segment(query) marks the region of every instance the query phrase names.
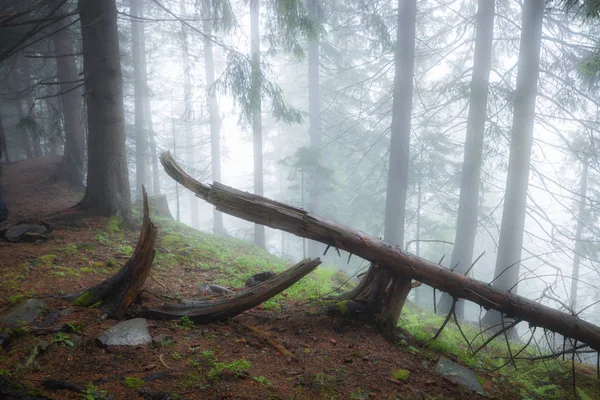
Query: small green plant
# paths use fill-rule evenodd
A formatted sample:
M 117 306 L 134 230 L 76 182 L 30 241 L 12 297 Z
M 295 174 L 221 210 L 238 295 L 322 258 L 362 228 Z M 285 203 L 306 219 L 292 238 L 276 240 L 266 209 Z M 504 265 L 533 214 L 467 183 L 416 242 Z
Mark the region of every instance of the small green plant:
M 130 377 L 126 377 L 124 380 L 124 384 L 128 387 L 137 390 L 141 389 L 144 385 L 144 380 L 140 379 L 141 378 Z
M 105 390 L 99 391 L 98 390 L 96 386 L 91 382 L 88 382 L 86 386 L 85 393 L 84 391 L 83 395 L 86 400 L 97 400 L 106 398 L 106 392 Z
M 113 259 L 108 259 L 106 262 L 106 267 L 111 268 L 115 267 L 116 265 L 117 267 L 117 264 L 115 260 Z
M 70 322 L 67 322 L 67 327 L 69 331 L 69 332 L 76 333 L 81 333 L 84 327 L 83 325 L 78 325 L 74 323 Z
M 172 358 L 176 360 L 178 360 L 182 358 L 182 355 L 178 352 L 172 352 L 171 355 Z
M 260 383 L 268 386 L 272 386 L 271 382 L 265 377 L 263 376 L 255 376 L 251 378 Z
M 193 329 L 195 326 L 195 324 L 189 317 L 185 316 L 180 318 L 180 323 L 175 322 L 174 325 L 179 328 L 182 329 Z
M 214 351 L 210 350 L 205 350 L 201 352 L 201 356 L 207 359 L 212 360 L 215 358 L 214 353 Z
M 57 343 L 62 347 L 68 346 L 73 348 L 74 344 L 71 340 L 69 340 L 70 336 L 69 335 L 62 332 L 58 332 L 56 337 L 51 340 L 51 343 Z

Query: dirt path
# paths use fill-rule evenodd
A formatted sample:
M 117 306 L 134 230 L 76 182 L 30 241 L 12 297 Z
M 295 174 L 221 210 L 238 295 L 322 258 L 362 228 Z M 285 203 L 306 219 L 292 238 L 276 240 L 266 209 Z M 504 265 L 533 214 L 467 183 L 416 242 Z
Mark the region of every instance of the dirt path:
M 30 219 L 41 218 L 69 208 L 76 204 L 82 197 L 83 193 L 71 191 L 64 182 L 56 182 L 53 177 L 57 170 L 62 157 L 54 156 L 46 156 L 3 165 L 3 182 L 5 198 L 9 212 L 8 223 L 24 219 Z

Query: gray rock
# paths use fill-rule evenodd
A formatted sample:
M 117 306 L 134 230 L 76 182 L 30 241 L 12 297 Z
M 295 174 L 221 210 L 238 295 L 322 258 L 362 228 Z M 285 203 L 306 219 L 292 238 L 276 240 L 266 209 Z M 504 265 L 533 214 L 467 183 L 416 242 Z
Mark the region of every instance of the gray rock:
M 253 287 L 274 277 L 277 275 L 275 272 L 268 271 L 264 271 L 253 275 L 246 280 L 245 285 L 248 287 Z
M 42 299 L 29 299 L 14 306 L 5 314 L 0 319 L 0 323 L 9 326 L 17 326 L 23 323 L 29 324 L 35 321 L 41 314 L 47 310 Z
M 36 239 L 40 239 L 49 231 L 46 227 L 42 225 L 28 224 L 20 224 L 11 227 L 5 232 L 4 236 L 6 240 L 13 242 L 17 242 L 21 240 L 25 236 L 28 234 L 31 236 L 42 235 Z
M 148 331 L 148 324 L 145 318 L 137 318 L 125 321 L 124 321 L 103 332 L 96 340 L 103 346 L 131 346 L 144 345 L 152 342 L 152 338 Z
M 485 396 L 486 394 L 483 388 L 478 381 L 476 376 L 471 370 L 467 369 L 444 357 L 441 357 L 435 367 L 436 372 L 437 372 L 451 381 L 459 385 L 466 387 L 474 392 Z

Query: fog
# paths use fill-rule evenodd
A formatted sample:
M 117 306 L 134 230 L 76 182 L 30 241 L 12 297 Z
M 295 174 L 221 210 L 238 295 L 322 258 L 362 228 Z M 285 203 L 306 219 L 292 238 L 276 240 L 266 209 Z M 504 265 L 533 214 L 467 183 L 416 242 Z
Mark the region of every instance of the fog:
M 480 162 L 465 158 L 465 150 L 473 103 L 473 78 L 476 68 L 477 1 L 418 1 L 415 20 L 414 71 L 405 81 L 412 82 L 412 97 L 402 98 L 407 90 L 395 88 L 409 65 L 401 59 L 408 49 L 396 52 L 405 42 L 399 33 L 398 2 L 385 1 L 291 2 L 302 10 L 287 15 L 272 2 L 260 2 L 259 23 L 260 62 L 255 63 L 252 42 L 251 1 L 214 2 L 204 1 L 134 1 L 139 9 L 134 17 L 130 1 L 116 1 L 122 84 L 127 165 L 132 198 L 138 200 L 142 182 L 150 194 L 165 194 L 173 217 L 197 229 L 252 241 L 260 235 L 252 223 L 223 214 L 223 229 L 216 229 L 214 208 L 174 182 L 155 161 L 162 151 L 169 151 L 190 175 L 210 184 L 218 167 L 221 183 L 298 207 L 386 240 L 386 226 L 395 215 L 404 215 L 398 247 L 451 269 L 456 235 L 462 175 L 466 166 L 477 166 Z M 538 69 L 519 52 L 521 30 L 525 23 L 521 2 L 497 1 L 493 10 L 491 53 L 482 53 L 491 65 L 484 75 L 483 134 L 476 203 L 466 206 L 477 219 L 469 276 L 490 283 L 506 265 L 497 266 L 501 232 L 506 194 L 512 140 L 517 160 L 529 166 L 514 175 L 527 176 L 523 236 L 517 261 L 518 284 L 502 288 L 600 324 L 600 282 L 598 229 L 600 176 L 598 149 L 599 24 L 586 18 L 584 11 L 566 10 L 562 2 L 546 2 L 538 48 L 539 79 L 534 77 L 534 113 L 518 111 L 526 109 L 526 76 L 521 89 L 517 76 Z M 0 18 L 2 50 L 0 69 L 0 113 L 5 145 L 3 161 L 15 162 L 38 155 L 34 147 L 38 143 L 42 154 L 64 155 L 67 141 L 61 88 L 51 25 L 35 32 L 37 41 L 25 37 L 21 26 Z M 321 255 L 325 265 L 355 276 L 367 270 L 368 262 L 330 248 L 324 257 L 325 246 L 267 227 L 264 246 L 268 252 L 292 261 Z M 393 160 L 397 156 L 408 165 L 402 191 L 406 206 L 401 211 L 388 208 Z M 74 12 L 60 24 L 72 41 L 73 57 L 79 78 L 83 80 L 82 34 Z M 407 147 L 391 153 L 393 134 L 402 135 L 401 106 L 408 103 Z M 433 308 L 433 292 L 428 286 L 413 290 L 408 298 L 426 308 Z M 261 184 L 256 181 L 256 122 L 260 120 Z M 463 318 L 476 322 L 486 311 L 468 302 Z M 11 12 L 27 10 L 27 2 L 0 1 Z M 527 132 L 533 132 L 529 163 L 519 151 L 527 147 Z M 80 165 L 85 184 L 88 166 L 87 150 Z M 66 2 L 61 12 L 73 11 L 77 5 Z M 524 323 L 518 332 L 525 335 L 529 328 Z M 581 193 L 584 169 L 587 189 Z M 30 13 L 42 19 L 45 10 Z M 214 71 L 214 83 L 207 76 L 207 70 Z M 573 278 L 574 263 L 578 265 L 578 277 Z M 86 118 L 79 119 L 88 134 Z M 213 55 L 207 63 L 207 45 Z M 84 92 L 76 88 L 80 103 Z M 260 84 L 251 79 L 260 73 Z M 520 184 L 509 179 L 516 191 Z

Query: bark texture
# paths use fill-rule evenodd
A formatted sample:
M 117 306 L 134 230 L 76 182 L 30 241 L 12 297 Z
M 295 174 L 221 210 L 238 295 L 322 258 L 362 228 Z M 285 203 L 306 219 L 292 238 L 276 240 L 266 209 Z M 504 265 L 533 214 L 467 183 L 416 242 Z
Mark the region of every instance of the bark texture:
M 583 229 L 586 218 L 586 199 L 588 180 L 588 172 L 589 162 L 587 158 L 582 161 L 583 167 L 581 172 L 579 198 L 576 230 L 575 237 L 575 246 L 573 268 L 571 280 L 570 299 L 570 307 L 573 312 L 577 312 L 577 298 L 578 290 L 579 272 L 581 260 L 581 256 L 585 250 L 582 240 Z
M 150 272 L 155 253 L 154 246 L 158 231 L 150 219 L 149 214 L 148 197 L 143 187 L 143 206 L 144 214 L 141 232 L 137 245 L 131 258 L 122 269 L 108 279 L 77 294 L 67 296 L 66 299 L 72 301 L 74 305 L 83 306 L 90 306 L 100 302 L 103 311 L 112 317 L 118 319 L 123 318 L 127 310 L 139 292 Z
M 476 30 L 473 72 L 470 90 L 469 110 L 467 120 L 467 128 L 464 149 L 464 155 L 461 179 L 461 186 L 454 244 L 450 265 L 457 273 L 466 273 L 472 262 L 478 218 L 480 178 L 487 105 L 489 78 L 491 66 L 494 18 L 495 14 L 495 5 L 493 1 L 479 0 L 476 18 Z M 454 300 L 444 292 L 436 309 L 442 313 L 448 313 Z M 465 301 L 459 300 L 455 307 L 456 316 L 460 319 L 464 318 Z
M 131 224 L 131 200 L 125 144 L 124 113 L 120 57 L 117 24 L 117 8 L 114 0 L 80 0 L 79 5 L 82 30 L 85 90 L 88 124 L 88 167 L 86 192 L 79 207 L 93 209 L 102 215 L 120 215 Z
M 349 252 L 374 263 L 381 269 L 417 280 L 437 289 L 448 293 L 454 297 L 470 300 L 488 309 L 493 309 L 503 313 L 512 318 L 528 321 L 533 325 L 548 329 L 586 344 L 596 350 L 600 350 L 600 328 L 569 314 L 567 314 L 504 290 L 498 289 L 483 282 L 460 275 L 438 265 L 410 254 L 395 246 L 349 227 L 322 219 L 303 210 L 270 199 L 245 192 L 217 183 L 209 185 L 196 181 L 179 167 L 170 154 L 166 152 L 161 155 L 161 161 L 165 170 L 171 177 L 209 203 L 214 205 L 220 210 L 234 216 L 320 242 Z M 397 286 L 393 291 L 400 290 Z

